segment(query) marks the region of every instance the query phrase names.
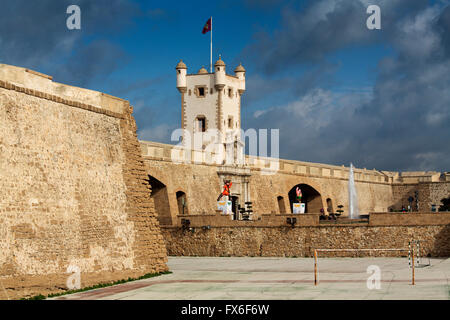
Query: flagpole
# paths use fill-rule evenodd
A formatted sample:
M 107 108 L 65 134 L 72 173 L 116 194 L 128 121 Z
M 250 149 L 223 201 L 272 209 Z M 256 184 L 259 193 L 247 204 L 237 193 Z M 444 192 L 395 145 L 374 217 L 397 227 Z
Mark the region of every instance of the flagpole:
M 212 24 L 212 15 L 211 18 L 211 36 L 210 51 L 210 73 L 212 73 L 212 35 L 213 31 Z

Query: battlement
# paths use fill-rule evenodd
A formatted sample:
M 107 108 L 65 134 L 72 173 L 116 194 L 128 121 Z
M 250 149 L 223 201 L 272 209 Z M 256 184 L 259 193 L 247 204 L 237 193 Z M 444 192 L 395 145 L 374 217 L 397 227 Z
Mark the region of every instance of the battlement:
M 278 171 L 282 173 L 341 179 L 348 179 L 349 173 L 349 167 L 325 164 L 283 159 L 276 159 L 268 157 L 258 157 L 245 155 L 245 164 L 253 170 L 274 171 Z M 395 172 L 385 171 L 354 168 L 355 181 L 389 184 L 415 184 L 420 183 L 450 181 L 450 172 L 442 173 L 435 171 Z M 163 161 L 170 161 L 174 160 L 180 162 L 190 161 L 196 164 L 220 166 L 213 161 L 216 155 L 214 152 L 207 152 L 203 150 L 187 149 L 180 146 L 140 140 L 141 147 L 144 157 L 150 158 Z
M 47 99 L 62 103 L 75 105 L 88 106 L 92 109 L 97 108 L 111 113 L 120 115 L 124 113 L 129 106 L 128 101 L 100 92 L 59 83 L 53 81 L 52 76 L 45 75 L 36 71 L 20 67 L 10 65 L 0 64 L 0 79 L 8 88 L 15 89 L 24 93 L 46 98 Z

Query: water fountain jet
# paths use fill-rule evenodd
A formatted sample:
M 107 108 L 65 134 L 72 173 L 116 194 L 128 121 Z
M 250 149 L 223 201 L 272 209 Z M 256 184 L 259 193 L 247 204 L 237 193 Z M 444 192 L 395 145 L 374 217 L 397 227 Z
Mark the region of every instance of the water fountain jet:
M 349 218 L 351 219 L 355 219 L 359 218 L 359 214 L 358 205 L 357 195 L 354 178 L 354 170 L 352 162 L 350 165 L 349 180 L 348 192 L 349 194 Z

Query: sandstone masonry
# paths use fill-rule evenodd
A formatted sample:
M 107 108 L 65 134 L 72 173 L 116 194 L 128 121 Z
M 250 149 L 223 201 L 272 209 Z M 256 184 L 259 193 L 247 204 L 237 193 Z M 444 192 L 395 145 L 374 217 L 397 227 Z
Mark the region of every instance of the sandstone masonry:
M 0 298 L 15 298 L 60 291 L 66 288 L 67 269 L 70 265 L 80 267 L 82 287 L 104 282 L 138 276 L 149 273 L 166 271 L 166 250 L 155 214 L 151 193 L 136 133 L 136 125 L 128 102 L 102 93 L 55 83 L 47 76 L 21 68 L 0 64 Z

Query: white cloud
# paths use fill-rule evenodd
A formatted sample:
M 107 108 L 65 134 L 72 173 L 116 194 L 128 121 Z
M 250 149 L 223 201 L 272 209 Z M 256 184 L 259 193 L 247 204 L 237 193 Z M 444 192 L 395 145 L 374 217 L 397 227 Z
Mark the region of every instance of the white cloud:
M 342 92 L 335 92 L 318 88 L 312 90 L 307 93 L 298 100 L 289 103 L 285 105 L 263 110 L 258 110 L 254 112 L 254 118 L 259 118 L 266 116 L 266 120 L 274 119 L 273 124 L 267 122 L 268 127 L 275 124 L 280 116 L 288 123 L 293 121 L 299 124 L 297 125 L 304 129 L 317 131 L 328 126 L 334 119 L 338 119 L 344 114 L 351 116 L 357 108 L 362 106 L 370 100 L 372 96 L 372 91 L 366 87 L 360 89 L 356 88 L 352 88 Z
M 143 129 L 138 131 L 138 137 L 140 140 L 153 141 L 161 142 L 166 143 L 170 143 L 170 139 L 172 131 L 176 129 L 176 126 L 165 124 L 160 124 L 159 126 L 153 127 Z
M 438 52 L 440 48 L 440 37 L 433 28 L 433 24 L 432 23 L 440 13 L 439 7 L 435 6 L 426 9 L 415 16 L 403 20 L 399 22 L 396 43 L 397 49 L 403 54 L 416 59 L 428 57 Z

